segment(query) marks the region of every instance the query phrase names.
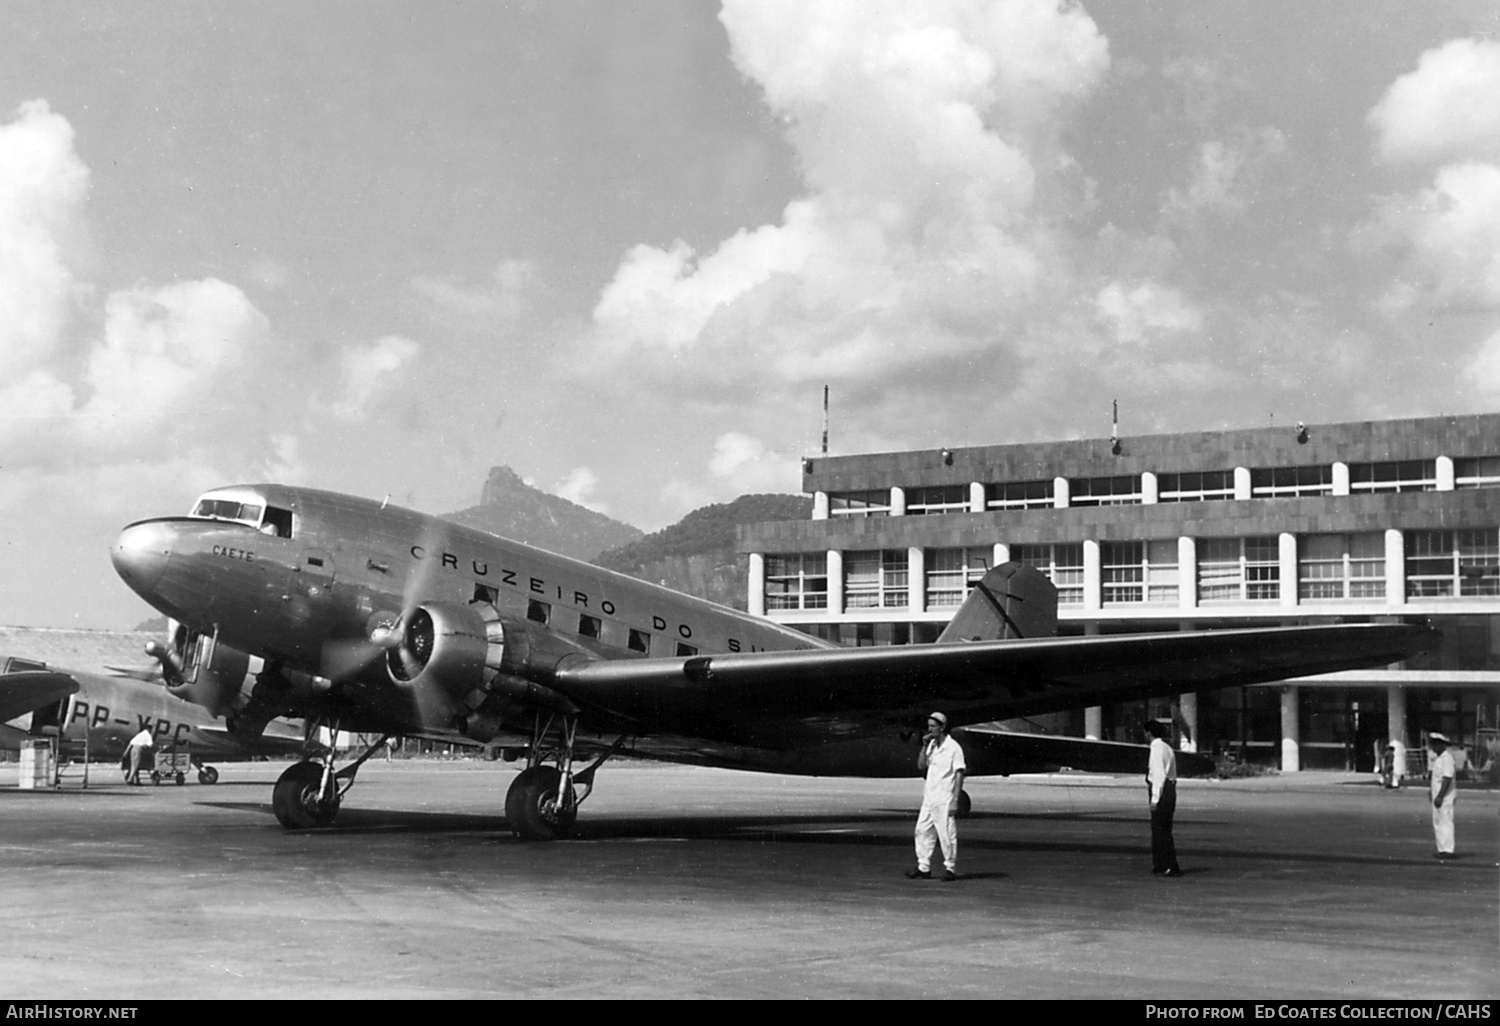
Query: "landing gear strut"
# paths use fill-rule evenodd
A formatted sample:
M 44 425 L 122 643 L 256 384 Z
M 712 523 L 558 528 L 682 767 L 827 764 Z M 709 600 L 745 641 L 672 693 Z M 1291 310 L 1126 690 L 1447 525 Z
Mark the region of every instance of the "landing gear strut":
M 559 714 L 539 714 L 535 718 L 532 742 L 527 752 L 527 768 L 518 774 L 507 793 L 505 807 L 508 824 L 521 840 L 549 841 L 570 836 L 576 823 L 578 806 L 591 794 L 595 772 L 610 757 L 620 751 L 624 741 L 623 736 L 584 771 L 574 774 L 572 768 L 577 725 L 576 716 L 562 714 L 557 729 L 556 748 L 548 748 L 547 741 Z M 554 765 L 545 764 L 550 757 Z
M 352 785 L 358 769 L 373 753 L 384 745 L 388 735 L 383 737 L 351 765 L 339 771 L 334 770 L 335 754 L 332 744 L 323 755 L 294 764 L 283 773 L 274 785 L 272 799 L 273 812 L 282 826 L 290 830 L 301 830 L 330 826 L 336 817 L 344 796 Z M 309 747 L 321 722 L 310 719 L 307 729 Z M 337 722 L 330 722 L 328 726 L 333 737 L 337 737 Z

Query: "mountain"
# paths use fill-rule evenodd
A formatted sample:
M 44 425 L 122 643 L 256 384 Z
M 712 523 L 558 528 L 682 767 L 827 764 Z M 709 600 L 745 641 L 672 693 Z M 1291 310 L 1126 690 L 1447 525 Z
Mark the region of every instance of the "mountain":
M 601 552 L 623 546 L 643 536 L 640 530 L 557 496 L 546 493 L 527 485 L 508 465 L 492 467 L 482 490 L 480 505 L 443 515 L 445 519 L 529 545 L 584 560 L 590 560 Z
M 741 497 L 729 503 L 711 505 L 694 511 L 672 526 L 598 555 L 593 561 L 597 565 L 742 610 L 747 607 L 748 560 L 736 550 L 738 525 L 781 520 L 805 520 L 811 517 L 812 503 L 811 497 L 777 494 L 754 494 Z

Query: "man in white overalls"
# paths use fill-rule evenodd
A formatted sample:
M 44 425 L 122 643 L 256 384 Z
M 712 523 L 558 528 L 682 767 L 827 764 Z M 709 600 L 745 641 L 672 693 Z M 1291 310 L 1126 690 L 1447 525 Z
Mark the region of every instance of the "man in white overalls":
M 1431 790 L 1433 809 L 1432 819 L 1437 851 L 1436 857 L 1441 860 L 1455 858 L 1454 802 L 1456 797 L 1456 771 L 1452 754 L 1448 751 L 1449 741 L 1442 733 L 1431 733 L 1428 737 L 1429 745 L 1436 757 L 1431 766 Z
M 957 879 L 957 843 L 956 814 L 966 768 L 962 747 L 948 734 L 946 714 L 935 712 L 929 716 L 927 730 L 917 762 L 918 768 L 926 771 L 923 802 L 915 830 L 916 867 L 905 874 L 911 879 L 930 879 L 932 857 L 935 843 L 941 845 L 945 868 L 941 880 L 949 882 Z

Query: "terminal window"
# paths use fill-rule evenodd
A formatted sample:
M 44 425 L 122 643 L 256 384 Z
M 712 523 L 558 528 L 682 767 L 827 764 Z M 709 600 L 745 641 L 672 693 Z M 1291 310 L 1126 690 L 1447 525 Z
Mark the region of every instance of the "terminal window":
M 1260 468 L 1251 469 L 1251 497 L 1256 498 L 1279 498 L 1312 496 L 1333 494 L 1332 465 Z
M 1432 531 L 1412 531 L 1406 533 L 1406 557 L 1407 597 L 1415 599 L 1438 597 L 1483 597 L 1500 595 L 1500 532 L 1491 529 Z
M 808 609 L 823 609 L 827 607 L 827 554 L 811 554 L 767 555 L 765 559 L 765 602 L 767 610 Z
M 868 490 L 855 492 L 829 493 L 830 516 L 855 518 L 870 517 L 881 517 L 890 515 L 890 492 L 886 490 Z
M 1150 603 L 1175 604 L 1179 597 L 1179 570 L 1177 541 L 1172 540 L 1105 542 L 1101 544 L 1101 572 L 1102 602 L 1106 605 L 1129 603 Z
M 1458 458 L 1454 460 L 1455 470 L 1455 488 L 1462 489 L 1500 487 L 1500 456 Z
M 1300 600 L 1382 599 L 1386 595 L 1385 543 L 1383 534 L 1378 532 L 1347 534 L 1316 534 L 1300 536 L 1298 540 L 1298 587 Z
M 1197 544 L 1198 568 L 1198 597 L 1201 602 L 1263 601 L 1278 599 L 1280 594 L 1279 542 L 1275 536 L 1222 539 L 1200 539 Z
M 986 547 L 929 549 L 925 553 L 925 567 L 926 579 L 925 604 L 928 609 L 954 607 L 961 605 L 968 592 L 989 570 L 992 559 L 992 548 Z
M 1012 510 L 1042 508 L 1052 508 L 1055 504 L 1054 479 L 1031 481 L 994 483 L 985 485 L 986 510 Z
M 1436 490 L 1436 460 L 1410 460 L 1349 464 L 1351 493 L 1385 493 Z
M 1141 479 L 1139 475 L 1096 478 L 1070 479 L 1069 506 L 1102 506 L 1138 504 L 1142 503 Z
M 1010 556 L 1013 561 L 1036 569 L 1048 576 L 1057 590 L 1058 606 L 1083 605 L 1083 547 L 1081 543 L 1018 544 L 1012 546 Z
M 927 515 L 969 511 L 969 488 L 965 485 L 948 485 L 946 486 L 930 486 L 909 488 L 905 493 L 906 499 L 905 510 L 908 515 Z
M 845 608 L 899 608 L 908 606 L 908 552 L 903 549 L 847 552 L 844 557 L 845 581 Z
M 1158 474 L 1158 501 L 1162 503 L 1190 502 L 1234 499 L 1234 470 L 1177 473 Z

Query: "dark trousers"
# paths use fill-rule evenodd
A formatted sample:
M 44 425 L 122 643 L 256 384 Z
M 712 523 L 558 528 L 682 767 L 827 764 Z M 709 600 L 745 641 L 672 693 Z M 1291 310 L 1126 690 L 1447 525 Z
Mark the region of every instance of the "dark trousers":
M 1179 869 L 1172 831 L 1176 802 L 1175 781 L 1168 780 L 1164 783 L 1161 795 L 1151 812 L 1152 860 L 1154 873 Z

